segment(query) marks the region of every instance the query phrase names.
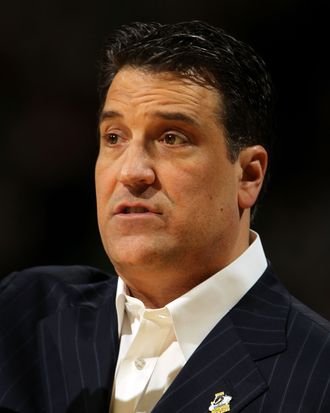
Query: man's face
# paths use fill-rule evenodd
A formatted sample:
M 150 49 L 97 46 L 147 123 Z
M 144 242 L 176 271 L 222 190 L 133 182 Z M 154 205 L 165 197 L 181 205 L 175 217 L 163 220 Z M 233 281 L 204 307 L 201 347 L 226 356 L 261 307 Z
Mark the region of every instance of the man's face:
M 232 163 L 228 158 L 223 127 L 218 119 L 222 107 L 217 92 L 170 73 L 153 73 L 131 68 L 124 68 L 115 77 L 108 91 L 100 123 L 100 150 L 96 166 L 96 186 L 99 228 L 106 252 L 120 274 L 131 268 L 163 268 L 169 271 L 181 268 L 203 267 L 205 272 L 214 272 L 226 265 L 239 254 L 239 215 L 238 194 L 241 169 L 238 162 Z

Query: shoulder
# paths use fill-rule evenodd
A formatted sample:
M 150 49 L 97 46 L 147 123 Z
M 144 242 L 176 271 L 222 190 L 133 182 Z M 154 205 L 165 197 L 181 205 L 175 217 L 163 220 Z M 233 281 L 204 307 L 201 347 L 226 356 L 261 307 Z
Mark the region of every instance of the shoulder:
M 268 384 L 269 388 L 262 403 L 264 407 L 262 411 L 273 411 L 275 405 L 276 411 L 287 412 L 297 411 L 302 412 L 317 411 L 321 413 L 330 411 L 330 389 L 329 382 L 330 360 L 330 323 L 291 295 L 275 275 L 270 266 L 253 289 L 252 289 L 244 308 L 248 308 L 250 319 L 256 312 L 260 317 L 253 317 L 253 327 L 249 333 L 249 340 L 254 342 L 248 347 L 252 355 L 265 356 L 256 358 L 259 367 Z M 246 329 L 242 329 L 242 336 L 246 333 Z M 255 352 L 258 345 L 259 351 Z
M 288 344 L 307 357 L 308 355 L 321 356 L 323 353 L 327 355 L 327 367 L 330 368 L 330 322 L 322 317 L 318 314 L 295 298 L 291 296 L 291 306 L 287 326 L 287 332 Z
M 279 309 L 283 309 L 282 317 L 286 314 L 287 319 L 286 324 L 286 331 L 288 337 L 297 330 L 308 331 L 309 329 L 319 331 L 319 333 L 327 336 L 330 332 L 330 322 L 301 302 L 291 294 L 278 278 L 271 265 L 270 264 L 263 275 L 252 290 L 254 291 L 254 296 L 262 297 L 278 307 L 277 311 L 273 315 L 278 315 Z
M 231 316 L 243 340 L 248 343 L 253 343 L 249 347 L 250 351 L 258 357 L 272 351 L 276 354 L 276 350 L 282 354 L 287 363 L 297 361 L 297 366 L 301 361 L 304 365 L 307 360 L 323 360 L 326 356 L 330 361 L 330 323 L 291 295 L 275 274 L 270 265 L 263 275 L 232 311 Z M 330 368 L 329 361 L 317 368 Z M 267 343 L 267 346 L 262 345 Z
M 46 320 L 59 319 L 60 313 L 63 321 L 70 320 L 69 316 L 78 312 L 84 307 L 90 312 L 92 307 L 102 306 L 104 302 L 109 303 L 114 303 L 116 291 L 117 277 L 105 273 L 97 269 L 84 266 L 51 266 L 32 268 L 10 274 L 0 282 L 0 409 L 7 407 L 16 411 L 16 406 L 21 405 L 23 398 L 31 408 L 26 407 L 26 411 L 40 411 L 44 409 L 38 405 L 43 403 L 39 366 L 41 358 L 41 327 Z M 55 351 L 53 360 L 58 360 Z M 55 343 L 52 351 L 56 348 Z
M 317 329 L 319 329 L 325 333 L 330 333 L 330 322 L 317 313 L 311 309 L 294 297 L 291 297 L 292 313 L 291 317 L 297 317 L 298 315 L 304 320 L 307 325 L 311 324 Z
M 87 300 L 95 299 L 100 301 L 103 296 L 109 296 L 109 291 L 115 293 L 117 282 L 117 277 L 92 267 L 75 265 L 76 266 L 51 266 L 35 267 L 12 273 L 5 277 L 0 283 L 0 310 L 6 309 L 5 314 L 14 314 L 18 311 L 28 310 L 32 312 L 34 308 L 40 312 L 43 316 L 47 316 L 51 312 L 62 309 L 67 306 L 83 304 Z
M 312 310 L 300 302 L 295 298 L 291 296 L 291 305 L 287 321 L 286 334 L 287 339 L 286 344 L 286 349 L 272 365 L 274 370 L 274 376 L 285 378 L 282 385 L 274 377 L 272 381 L 275 383 L 276 390 L 272 390 L 274 394 L 279 390 L 282 390 L 277 394 L 283 406 L 283 411 L 292 411 L 292 406 L 297 406 L 296 411 L 306 412 L 317 411 L 321 413 L 330 411 L 330 389 L 329 385 L 330 359 L 330 323 Z
M 113 277 L 114 276 L 99 269 L 88 266 L 80 265 L 72 265 L 70 266 L 40 266 L 28 268 L 20 271 L 16 271 L 3 278 L 0 283 L 0 293 L 12 280 L 23 283 L 32 280 L 40 279 L 41 280 L 46 281 L 50 279 L 57 279 L 57 280 L 69 283 L 93 283 Z
M 305 343 L 308 343 L 308 351 L 313 354 L 313 348 L 316 352 L 319 347 L 324 345 L 330 349 L 330 322 L 318 314 L 293 296 L 279 280 L 274 273 L 271 267 L 268 268 L 273 278 L 273 283 L 272 287 L 281 298 L 281 305 L 287 306 L 286 335 L 288 342 L 288 346 L 297 345 L 301 350 Z

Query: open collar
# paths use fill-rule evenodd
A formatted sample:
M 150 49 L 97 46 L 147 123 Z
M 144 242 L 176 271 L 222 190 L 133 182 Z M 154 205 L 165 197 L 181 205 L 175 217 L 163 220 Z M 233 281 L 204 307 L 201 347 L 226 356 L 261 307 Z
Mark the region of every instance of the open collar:
M 259 370 L 257 360 L 275 355 L 285 350 L 286 346 L 286 326 L 290 303 L 289 295 L 276 278 L 270 266 L 257 282 L 237 304 L 211 331 L 192 355 L 174 381 L 155 407 L 152 413 L 159 413 L 174 411 L 182 413 L 195 412 L 206 412 L 216 393 L 223 392 L 232 397 L 230 412 L 238 412 L 252 400 L 264 393 L 268 385 Z

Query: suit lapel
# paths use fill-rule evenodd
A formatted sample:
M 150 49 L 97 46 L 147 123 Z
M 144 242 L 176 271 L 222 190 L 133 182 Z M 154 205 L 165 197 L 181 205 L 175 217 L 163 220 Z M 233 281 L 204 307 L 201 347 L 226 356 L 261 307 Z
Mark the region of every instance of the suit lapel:
M 113 379 L 118 353 L 118 343 L 117 320 L 115 305 L 115 289 L 112 282 L 101 283 L 97 288 L 78 287 L 83 298 L 80 302 L 43 320 L 38 327 L 38 333 L 40 352 L 42 354 L 41 373 L 44 387 L 45 403 L 47 413 L 81 412 L 86 413 L 92 411 L 102 413 L 108 412 Z
M 186 413 L 190 412 L 199 413 L 207 412 L 211 402 L 214 398 L 216 393 L 223 392 L 232 397 L 230 404 L 230 412 L 238 412 L 267 390 L 267 384 L 260 372 L 256 361 L 277 354 L 285 349 L 285 328 L 289 305 L 287 295 L 269 268 L 256 284 L 243 298 L 216 326 L 205 339 L 188 361 L 175 380 L 154 408 L 153 413 L 167 412 L 172 411 Z
M 252 358 L 256 361 L 279 353 L 285 350 L 286 346 L 286 328 L 288 315 L 290 304 L 290 297 L 287 291 L 278 280 L 270 266 L 263 275 L 253 287 L 230 312 L 230 316 L 236 328 L 238 333 Z
M 211 402 L 214 398 L 216 393 L 222 392 L 232 397 L 231 411 L 237 411 L 238 407 L 256 397 L 267 388 L 263 379 L 243 344 L 230 318 L 226 316 L 212 331 L 198 348 L 188 361 L 175 380 L 154 409 L 153 413 L 172 411 L 186 413 L 190 412 L 199 413 L 207 412 Z

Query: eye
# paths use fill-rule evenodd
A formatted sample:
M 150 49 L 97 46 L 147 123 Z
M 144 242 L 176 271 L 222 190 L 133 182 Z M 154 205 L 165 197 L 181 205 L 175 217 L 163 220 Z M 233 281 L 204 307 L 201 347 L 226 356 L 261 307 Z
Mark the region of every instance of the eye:
M 165 143 L 167 145 L 173 146 L 177 145 L 181 145 L 187 143 L 187 139 L 184 135 L 177 133 L 171 132 L 167 132 L 169 133 L 164 134 L 160 140 L 161 141 Z
M 117 145 L 115 144 L 119 143 L 120 138 L 118 134 L 114 133 L 105 133 L 103 137 L 107 144 L 110 145 Z

